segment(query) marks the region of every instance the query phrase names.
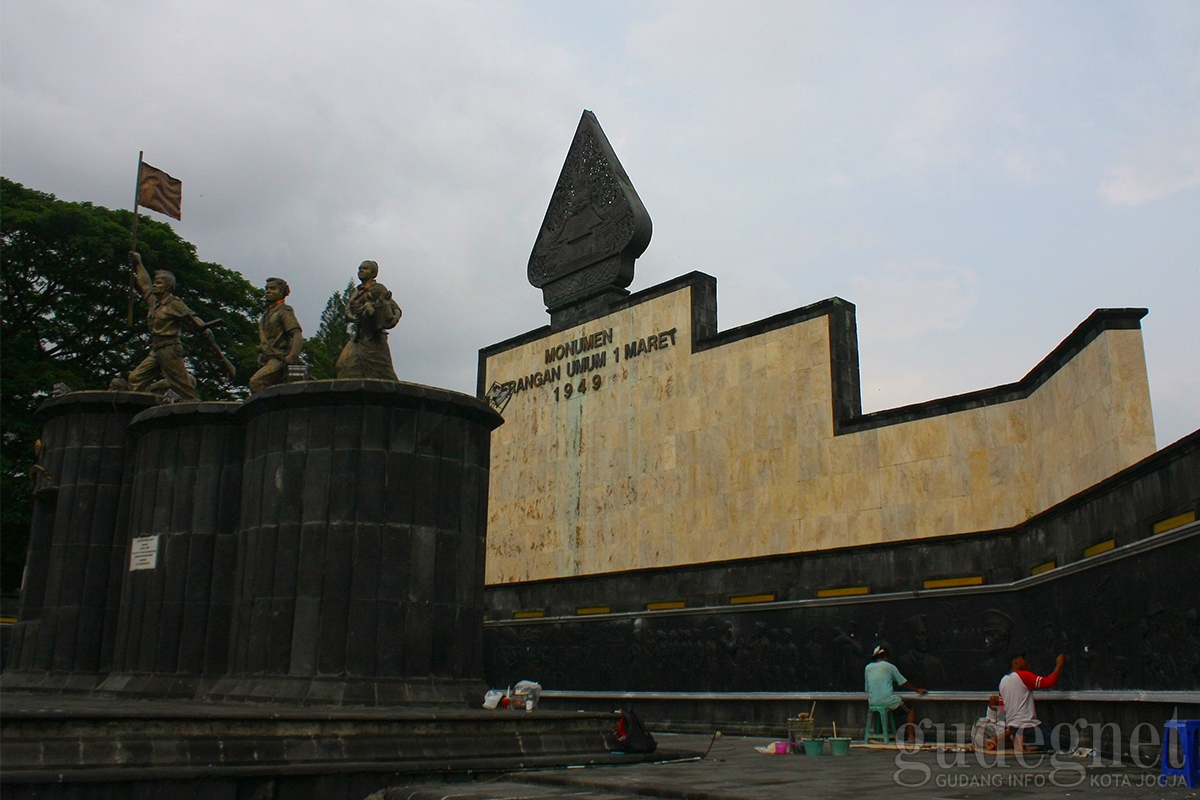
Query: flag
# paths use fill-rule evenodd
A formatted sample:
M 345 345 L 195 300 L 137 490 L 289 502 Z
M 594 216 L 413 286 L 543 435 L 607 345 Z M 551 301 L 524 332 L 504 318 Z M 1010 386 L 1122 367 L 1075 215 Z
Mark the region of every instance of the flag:
M 138 205 L 153 210 L 181 221 L 182 182 L 172 177 L 167 173 L 141 161 L 138 180 Z

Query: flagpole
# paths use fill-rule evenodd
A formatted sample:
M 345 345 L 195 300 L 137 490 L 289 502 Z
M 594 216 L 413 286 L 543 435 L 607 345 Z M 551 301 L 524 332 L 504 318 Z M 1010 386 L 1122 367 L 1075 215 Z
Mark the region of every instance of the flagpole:
M 140 196 L 140 177 L 144 151 L 139 151 L 137 174 L 135 182 L 135 197 L 131 237 L 131 251 L 137 251 L 138 212 Z M 128 319 L 127 323 L 131 328 L 133 325 L 133 310 L 136 281 L 136 267 L 132 262 L 132 255 L 131 262 L 130 286 L 128 302 Z

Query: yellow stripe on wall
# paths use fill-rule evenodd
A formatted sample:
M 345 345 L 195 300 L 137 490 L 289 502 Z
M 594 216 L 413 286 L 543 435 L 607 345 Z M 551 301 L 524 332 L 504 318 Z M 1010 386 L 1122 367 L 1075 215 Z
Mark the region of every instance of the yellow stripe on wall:
M 602 614 L 611 613 L 611 606 L 598 606 L 596 607 L 581 607 L 576 609 L 576 614 L 579 615 Z
M 928 580 L 924 581 L 923 586 L 926 589 L 934 589 L 981 585 L 984 583 L 982 576 L 965 576 L 961 577 Z
M 743 604 L 773 602 L 775 599 L 775 593 L 763 594 L 739 596 L 730 597 L 729 604 Z
M 1115 545 L 1115 539 L 1109 539 L 1086 548 L 1083 552 L 1084 557 L 1091 557 L 1110 550 L 1114 549 Z
M 1031 571 L 1031 575 L 1037 575 L 1055 568 L 1057 563 L 1053 560 L 1049 561 L 1034 567 Z
M 1196 511 L 1190 511 L 1185 513 L 1166 519 L 1154 524 L 1152 529 L 1154 534 L 1162 533 L 1192 522 L 1196 520 Z
M 861 595 L 865 595 L 869 593 L 869 586 L 852 586 L 850 587 L 844 587 L 824 589 L 818 590 L 817 595 L 820 598 L 826 598 Z
M 685 601 L 680 600 L 678 601 L 670 601 L 652 602 L 646 604 L 646 610 L 659 610 L 680 609 L 686 606 Z
M 531 610 L 516 611 L 513 615 L 514 619 L 524 619 L 544 617 L 544 609 L 533 609 Z

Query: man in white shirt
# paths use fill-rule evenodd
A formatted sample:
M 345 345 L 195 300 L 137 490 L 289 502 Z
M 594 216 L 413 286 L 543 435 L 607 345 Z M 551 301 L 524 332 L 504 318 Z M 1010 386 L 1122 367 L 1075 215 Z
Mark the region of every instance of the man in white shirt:
M 1066 656 L 1061 654 L 1057 657 L 1055 670 L 1047 676 L 1040 676 L 1030 671 L 1025 654 L 1021 652 L 1012 661 L 1012 670 L 999 683 L 999 693 L 1003 702 L 1006 720 L 1006 729 L 1002 739 L 1012 736 L 1016 752 L 1025 752 L 1033 748 L 1050 744 L 1046 724 L 1037 719 L 1033 693 L 1034 689 L 1049 689 L 1057 684 Z M 989 742 L 989 749 L 1003 746 L 1003 742 Z

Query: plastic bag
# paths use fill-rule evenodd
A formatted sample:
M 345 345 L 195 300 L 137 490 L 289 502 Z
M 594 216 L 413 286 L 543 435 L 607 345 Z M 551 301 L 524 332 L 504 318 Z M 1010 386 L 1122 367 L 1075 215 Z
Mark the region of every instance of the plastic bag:
M 483 708 L 489 710 L 495 710 L 505 694 L 501 691 L 493 689 L 486 692 L 483 704 Z
M 539 701 L 542 688 L 538 683 L 526 680 L 523 680 L 516 683 L 513 687 L 514 694 L 523 698 L 524 702 L 523 707 L 530 709 L 536 708 Z
M 981 752 L 985 750 L 987 741 L 995 738 L 1004 732 L 1004 727 L 997 722 L 994 717 L 990 715 L 977 719 L 972 727 L 971 739 L 976 751 Z

